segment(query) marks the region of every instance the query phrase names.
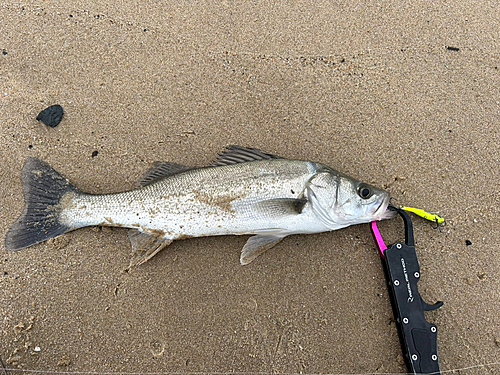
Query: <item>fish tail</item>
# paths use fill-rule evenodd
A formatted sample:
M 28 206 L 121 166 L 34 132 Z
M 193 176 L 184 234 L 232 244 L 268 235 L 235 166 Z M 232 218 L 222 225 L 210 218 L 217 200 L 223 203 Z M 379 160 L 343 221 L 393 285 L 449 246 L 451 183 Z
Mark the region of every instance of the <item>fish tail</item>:
M 76 187 L 65 178 L 46 163 L 34 157 L 29 157 L 26 162 L 21 173 L 22 184 L 25 202 L 24 210 L 22 214 L 14 223 L 6 235 L 5 246 L 6 250 L 16 250 L 24 248 L 52 238 L 74 229 L 66 223 L 61 222 L 60 215 L 64 205 L 65 198 L 81 192 Z

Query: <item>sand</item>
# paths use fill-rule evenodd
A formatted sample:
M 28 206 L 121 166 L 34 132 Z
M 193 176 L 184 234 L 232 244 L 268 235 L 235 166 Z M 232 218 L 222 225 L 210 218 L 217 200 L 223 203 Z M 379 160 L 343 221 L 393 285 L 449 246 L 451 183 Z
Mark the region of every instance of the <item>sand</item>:
M 357 178 L 388 189 L 399 203 L 441 212 L 448 224 L 441 232 L 423 220 L 413 219 L 421 272 L 420 292 L 427 303 L 444 300 L 444 307 L 425 316 L 438 326 L 438 348 L 442 371 L 476 366 L 459 374 L 496 374 L 500 372 L 499 196 L 500 129 L 500 9 L 496 1 L 370 2 L 239 2 L 73 1 L 3 2 L 0 6 L 0 160 L 0 239 L 0 355 L 9 369 L 69 372 L 180 372 L 348 374 L 405 372 L 381 264 L 367 224 L 329 233 L 289 237 L 245 268 L 238 262 L 245 236 L 179 240 L 141 267 L 125 273 L 131 255 L 126 229 L 85 228 L 15 253 L 3 249 L 5 234 L 24 206 L 19 173 L 27 156 L 36 156 L 48 162 L 83 190 L 94 193 L 129 190 L 155 159 L 193 165 L 207 165 L 228 143 L 256 147 L 281 156 L 320 161 Z M 58 128 L 49 128 L 35 120 L 38 113 L 51 104 L 61 104 L 66 112 Z M 403 239 L 403 223 L 397 219 L 379 224 L 387 243 Z

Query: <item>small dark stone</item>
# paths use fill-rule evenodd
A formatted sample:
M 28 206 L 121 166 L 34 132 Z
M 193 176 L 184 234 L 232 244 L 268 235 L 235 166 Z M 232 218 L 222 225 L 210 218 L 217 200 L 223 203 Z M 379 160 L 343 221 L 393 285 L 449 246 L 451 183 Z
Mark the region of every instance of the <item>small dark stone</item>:
M 466 247 L 467 246 L 473 245 L 471 244 L 473 243 L 469 240 L 465 240 Z
M 461 50 L 457 47 L 447 46 L 447 48 L 446 46 L 447 50 L 451 51 L 455 51 L 457 52 Z
M 41 121 L 46 125 L 52 127 L 56 127 L 60 122 L 63 116 L 63 108 L 59 105 L 53 105 L 40 112 L 36 119 L 39 121 Z
M 3 55 L 7 55 L 7 51 L 4 49 L 3 48 L 2 53 Z
M 93 158 L 97 156 L 98 155 L 98 151 L 93 151 L 92 156 L 91 154 L 92 158 Z
M 494 338 L 494 343 L 495 341 L 496 346 L 500 348 L 500 336 L 498 336 Z
M 34 148 L 32 147 L 34 146 L 30 144 L 28 147 L 30 149 Z

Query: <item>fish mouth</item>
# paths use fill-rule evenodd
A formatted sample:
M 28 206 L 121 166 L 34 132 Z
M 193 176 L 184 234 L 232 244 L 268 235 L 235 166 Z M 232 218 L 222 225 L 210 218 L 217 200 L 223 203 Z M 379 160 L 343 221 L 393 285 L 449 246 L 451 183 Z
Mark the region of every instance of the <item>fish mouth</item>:
M 382 200 L 380 204 L 374 213 L 375 219 L 375 220 L 379 220 L 390 219 L 396 216 L 396 212 L 387 209 L 390 202 L 390 197 L 391 196 L 387 195 Z

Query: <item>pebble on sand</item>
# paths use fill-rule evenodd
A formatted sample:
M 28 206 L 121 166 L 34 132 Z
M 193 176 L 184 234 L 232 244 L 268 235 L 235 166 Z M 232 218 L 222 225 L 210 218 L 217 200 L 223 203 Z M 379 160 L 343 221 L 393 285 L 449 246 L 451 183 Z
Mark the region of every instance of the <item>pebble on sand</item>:
M 50 106 L 39 113 L 36 119 L 39 121 L 41 121 L 46 125 L 52 127 L 56 127 L 60 122 L 62 118 L 63 114 L 63 108 L 59 105 L 55 104 L 57 105 L 54 105 Z

